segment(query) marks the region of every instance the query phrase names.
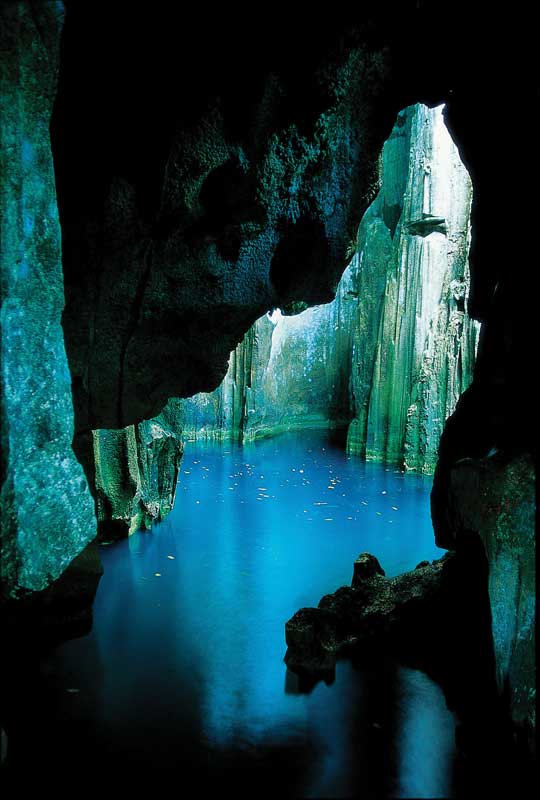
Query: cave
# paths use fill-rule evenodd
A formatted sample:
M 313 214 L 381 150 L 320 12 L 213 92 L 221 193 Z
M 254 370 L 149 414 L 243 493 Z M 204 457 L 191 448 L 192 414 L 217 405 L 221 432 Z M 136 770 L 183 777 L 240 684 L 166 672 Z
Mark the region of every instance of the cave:
M 276 796 L 463 796 L 530 792 L 535 766 L 535 538 L 534 241 L 527 220 L 534 206 L 538 154 L 530 146 L 521 162 L 539 88 L 529 19 L 516 11 L 476 19 L 464 3 L 436 6 L 423 0 L 310 14 L 272 8 L 263 23 L 232 9 L 180 11 L 167 2 L 140 9 L 119 4 L 10 0 L 1 7 L 2 434 L 0 778 L 10 789 L 51 785 L 61 794 L 83 778 L 89 787 L 151 788 L 170 777 L 196 783 L 199 793 L 232 792 Z

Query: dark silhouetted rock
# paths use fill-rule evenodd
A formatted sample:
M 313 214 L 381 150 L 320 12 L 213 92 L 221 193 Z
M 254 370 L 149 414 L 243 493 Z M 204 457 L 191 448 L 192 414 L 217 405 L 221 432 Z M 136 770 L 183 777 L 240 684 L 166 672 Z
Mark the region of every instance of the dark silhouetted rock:
M 357 654 L 374 648 L 394 650 L 403 653 L 410 651 L 412 643 L 418 641 L 419 633 L 423 637 L 429 636 L 429 627 L 444 617 L 443 606 L 449 606 L 449 593 L 458 592 L 458 587 L 453 585 L 453 555 L 449 554 L 427 566 L 392 578 L 386 578 L 378 560 L 370 553 L 363 553 L 355 563 L 352 587 L 342 587 L 335 592 L 322 598 L 318 607 L 300 609 L 285 625 L 285 635 L 288 648 L 284 661 L 291 670 L 325 678 L 331 672 L 339 656 Z
M 377 575 L 385 576 L 385 573 L 376 557 L 366 552 L 359 555 L 354 564 L 352 583 L 352 588 L 358 588 L 358 585 L 364 581 Z

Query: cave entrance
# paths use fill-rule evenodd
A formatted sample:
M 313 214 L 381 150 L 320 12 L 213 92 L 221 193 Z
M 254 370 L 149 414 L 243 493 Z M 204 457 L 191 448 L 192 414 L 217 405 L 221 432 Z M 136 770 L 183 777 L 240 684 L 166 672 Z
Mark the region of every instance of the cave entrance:
M 278 308 L 257 321 L 231 355 L 228 372 L 221 386 L 213 393 L 197 395 L 183 402 L 183 435 L 186 441 L 223 440 L 246 442 L 285 431 L 323 429 L 343 432 L 350 453 L 416 472 L 433 474 L 442 426 L 472 379 L 479 327 L 465 312 L 469 288 L 468 258 L 472 183 L 445 126 L 442 109 L 416 105 L 401 112 L 381 155 L 381 190 L 360 223 L 352 259 L 337 287 L 334 301 L 285 317 Z
M 227 375 L 218 390 L 179 402 L 185 446 L 175 507 L 150 537 L 140 532 L 104 551 L 106 571 L 95 606 L 94 634 L 102 653 L 118 653 L 106 690 L 109 719 L 119 735 L 126 705 L 133 701 L 154 738 L 150 749 L 136 729 L 128 737 L 155 767 L 165 768 L 181 749 L 186 772 L 212 764 L 207 776 L 211 785 L 252 774 L 279 795 L 284 788 L 298 796 L 356 794 L 360 785 L 386 796 L 447 796 L 451 794 L 454 723 L 440 688 L 422 672 L 384 661 L 356 672 L 348 662 L 339 662 L 333 689 L 322 683 L 303 693 L 295 675 L 283 668 L 283 624 L 299 607 L 314 605 L 321 595 L 351 582 L 352 562 L 362 550 L 375 553 L 390 577 L 442 554 L 434 545 L 429 509 L 431 479 L 441 427 L 472 376 L 478 328 L 465 315 L 471 186 L 469 179 L 445 128 L 441 110 L 417 106 L 403 110 L 383 151 L 381 191 L 361 222 L 353 257 L 338 286 L 335 300 L 289 317 L 276 308 L 256 322 L 232 354 Z M 145 500 L 141 489 L 137 514 L 159 514 L 159 496 Z M 114 643 L 121 629 L 121 649 Z M 70 642 L 71 653 L 82 645 Z

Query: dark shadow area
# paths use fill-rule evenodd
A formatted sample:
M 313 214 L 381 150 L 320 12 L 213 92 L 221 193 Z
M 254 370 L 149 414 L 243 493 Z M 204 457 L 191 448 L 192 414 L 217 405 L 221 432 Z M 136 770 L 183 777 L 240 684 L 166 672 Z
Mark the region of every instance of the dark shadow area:
M 356 608 L 342 589 L 322 600 L 319 608 L 339 610 L 335 621 L 319 619 L 319 609 L 302 609 L 305 631 L 302 635 L 303 644 L 288 648 L 287 662 L 297 678 L 295 688 L 299 692 L 312 692 L 318 680 L 333 681 L 335 672 L 330 668 L 323 672 L 319 641 L 332 641 L 334 623 L 337 639 L 350 640 L 341 649 L 340 659 L 347 657 L 363 677 L 368 671 L 382 681 L 388 669 L 395 670 L 403 666 L 422 671 L 442 688 L 447 706 L 455 715 L 456 758 L 454 772 L 453 797 L 529 795 L 538 785 L 535 763 L 510 721 L 508 698 L 499 694 L 495 677 L 495 663 L 488 592 L 488 565 L 483 546 L 477 536 L 465 537 L 459 551 L 448 560 L 440 590 L 434 597 L 420 592 L 417 600 L 393 609 L 368 629 L 361 629 L 362 599 Z M 390 718 L 396 709 L 387 691 L 393 680 L 386 679 L 384 691 L 375 691 L 370 697 L 385 725 L 392 725 Z M 390 787 L 393 773 L 392 765 L 397 738 L 383 738 L 386 755 L 382 761 Z M 424 561 L 417 569 L 430 564 Z
M 307 305 L 321 304 L 331 301 L 334 297 L 333 287 L 324 284 L 325 274 L 325 266 L 330 256 L 330 250 L 325 228 L 322 222 L 304 216 L 288 227 L 275 252 L 270 267 L 270 279 L 278 294 L 285 299 L 285 309 L 290 302 L 303 302 Z M 310 263 L 314 273 L 306 276 L 301 268 L 303 263 Z

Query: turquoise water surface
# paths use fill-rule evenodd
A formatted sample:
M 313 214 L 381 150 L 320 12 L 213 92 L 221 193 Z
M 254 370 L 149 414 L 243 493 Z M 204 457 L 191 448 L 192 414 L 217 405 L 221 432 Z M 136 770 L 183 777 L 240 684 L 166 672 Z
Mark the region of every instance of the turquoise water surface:
M 101 548 L 105 572 L 98 589 L 92 634 L 59 647 L 49 665 L 59 688 L 61 729 L 73 746 L 84 729 L 84 747 L 112 773 L 159 775 L 176 771 L 204 792 L 228 791 L 279 796 L 363 796 L 442 797 L 451 795 L 455 724 L 438 686 L 422 673 L 383 661 L 374 669 L 357 671 L 347 662 L 339 663 L 334 685 L 319 684 L 308 694 L 299 693 L 296 678 L 284 667 L 284 623 L 302 606 L 317 604 L 322 595 L 351 582 L 353 561 L 362 550 L 375 553 L 389 576 L 441 555 L 434 545 L 429 512 L 430 480 L 350 457 L 324 433 L 287 434 L 246 446 L 186 444 L 174 512 L 153 530 Z

